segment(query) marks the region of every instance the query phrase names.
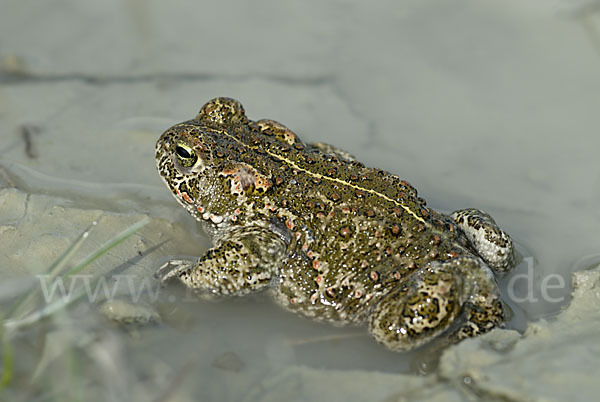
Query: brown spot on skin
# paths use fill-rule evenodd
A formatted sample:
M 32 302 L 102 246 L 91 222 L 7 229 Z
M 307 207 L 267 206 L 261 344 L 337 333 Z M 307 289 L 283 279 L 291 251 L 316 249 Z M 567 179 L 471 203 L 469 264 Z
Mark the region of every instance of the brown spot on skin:
M 349 238 L 352 233 L 352 231 L 350 227 L 349 226 L 345 226 L 341 228 L 340 227 L 339 232 L 340 236 L 347 239 L 348 238 Z
M 375 211 L 372 209 L 370 209 L 366 211 L 366 216 L 370 218 L 376 217 L 375 216 Z
M 321 266 L 321 262 L 318 260 L 314 260 L 312 264 L 314 269 L 318 270 Z
M 390 228 L 392 234 L 395 236 L 399 235 L 401 232 L 400 226 L 396 224 L 394 224 L 393 226 L 392 224 L 391 230 Z
M 275 178 L 275 185 L 279 186 L 280 185 L 283 183 L 283 178 L 282 178 L 279 176 Z
M 439 245 L 441 240 L 439 236 L 437 235 L 433 235 L 430 242 L 433 245 Z
M 332 193 L 329 198 L 333 201 L 336 202 L 340 200 L 340 195 L 337 193 Z
M 379 278 L 379 273 L 376 271 L 371 271 L 369 275 L 372 281 L 377 282 Z
M 402 210 L 400 208 L 396 207 L 394 207 L 393 210 L 394 213 L 397 217 L 401 217 L 402 213 Z

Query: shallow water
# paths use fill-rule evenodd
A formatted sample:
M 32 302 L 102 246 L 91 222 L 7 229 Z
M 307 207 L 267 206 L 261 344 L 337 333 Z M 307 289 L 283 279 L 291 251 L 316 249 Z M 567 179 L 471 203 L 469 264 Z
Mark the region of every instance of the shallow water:
M 600 14 L 595 2 L 506 2 L 495 5 L 475 1 L 363 2 L 280 4 L 265 0 L 236 6 L 220 3 L 137 1 L 77 2 L 65 0 L 54 5 L 8 2 L 0 18 L 0 195 L 0 268 L 3 281 L 41 272 L 99 216 L 104 216 L 74 259 L 79 259 L 146 214 L 152 223 L 90 267 L 93 273 L 126 272 L 138 279 L 148 278 L 168 255 L 199 255 L 209 242 L 161 184 L 154 166 L 154 144 L 161 132 L 172 124 L 193 117 L 204 102 L 216 95 L 240 98 L 250 119 L 273 118 L 285 124 L 307 142 L 323 141 L 344 148 L 367 165 L 380 167 L 409 180 L 432 207 L 446 212 L 471 206 L 487 210 L 516 241 L 523 261 L 499 283 L 515 315 L 507 325 L 522 332 L 529 323 L 556 315 L 570 303 L 570 271 L 593 265 L 599 250 L 600 165 L 598 161 L 600 114 Z M 312 322 L 281 310 L 264 295 L 215 303 L 187 298 L 183 289 L 173 284 L 161 290 L 157 303 L 164 323 L 125 330 L 113 326 L 97 314 L 96 305 L 79 304 L 63 316 L 41 322 L 17 334 L 11 347 L 16 358 L 13 382 L 5 391 L 13 400 L 59 400 L 85 392 L 96 400 L 263 400 L 308 394 L 303 378 L 340 388 L 339 399 L 362 390 L 376 400 L 398 395 L 391 373 L 411 373 L 423 354 L 396 354 L 379 347 L 362 328 L 339 328 Z M 6 295 L 0 295 L 3 313 L 7 311 Z

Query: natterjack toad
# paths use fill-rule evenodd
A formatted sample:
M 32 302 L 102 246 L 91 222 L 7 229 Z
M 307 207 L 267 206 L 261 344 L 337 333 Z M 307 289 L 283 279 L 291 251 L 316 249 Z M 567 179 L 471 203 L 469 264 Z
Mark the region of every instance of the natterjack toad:
M 203 226 L 215 244 L 196 261 L 171 260 L 156 273 L 161 282 L 175 276 L 187 286 L 212 294 L 239 296 L 268 288 L 276 301 L 288 309 L 313 318 L 340 324 L 368 322 L 370 333 L 380 342 L 393 350 L 409 350 L 440 336 L 454 341 L 486 332 L 504 322 L 505 312 L 493 273 L 503 274 L 514 266 L 512 241 L 486 213 L 475 209 L 460 210 L 448 216 L 430 209 L 409 183 L 386 171 L 366 167 L 347 153 L 325 144 L 305 144 L 288 128 L 272 120 L 249 121 L 240 102 L 227 98 L 216 98 L 205 104 L 194 119 L 173 126 L 162 135 L 156 146 L 158 172 L 175 197 Z

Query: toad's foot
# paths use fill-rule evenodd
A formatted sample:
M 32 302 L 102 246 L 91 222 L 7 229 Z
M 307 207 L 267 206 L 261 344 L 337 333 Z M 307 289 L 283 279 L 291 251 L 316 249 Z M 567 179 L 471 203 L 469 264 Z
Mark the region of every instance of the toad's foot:
M 515 262 L 513 244 L 509 235 L 499 228 L 491 216 L 483 211 L 476 209 L 464 209 L 453 212 L 451 216 L 462 230 L 467 236 L 473 248 L 492 270 L 497 274 L 504 274 L 513 268 Z
M 189 270 L 193 267 L 194 263 L 191 261 L 185 260 L 181 260 L 173 259 L 175 260 L 170 260 L 163 264 L 154 275 L 155 279 L 156 278 L 163 284 L 173 277 L 177 277 L 181 275 L 181 273 Z

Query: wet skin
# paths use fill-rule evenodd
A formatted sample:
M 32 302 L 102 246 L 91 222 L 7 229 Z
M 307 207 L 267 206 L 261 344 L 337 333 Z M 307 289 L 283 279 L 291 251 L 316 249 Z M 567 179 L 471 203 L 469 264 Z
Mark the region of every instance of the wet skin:
M 504 322 L 505 310 L 494 278 L 514 267 L 513 246 L 510 237 L 498 227 L 490 216 L 480 210 L 466 209 L 446 215 L 430 209 L 409 183 L 390 173 L 363 165 L 346 152 L 325 144 L 305 144 L 288 128 L 272 120 L 250 121 L 240 103 L 230 98 L 217 98 L 206 103 L 194 119 L 175 125 L 162 134 L 156 145 L 156 160 L 160 175 L 179 203 L 200 222 L 215 244 L 196 261 L 171 260 L 156 273 L 163 282 L 174 276 L 186 285 L 208 294 L 239 296 L 261 290 L 269 290 L 277 302 L 289 310 L 317 319 L 339 324 L 367 323 L 374 338 L 392 350 L 409 350 L 436 338 L 452 342 L 486 332 Z

